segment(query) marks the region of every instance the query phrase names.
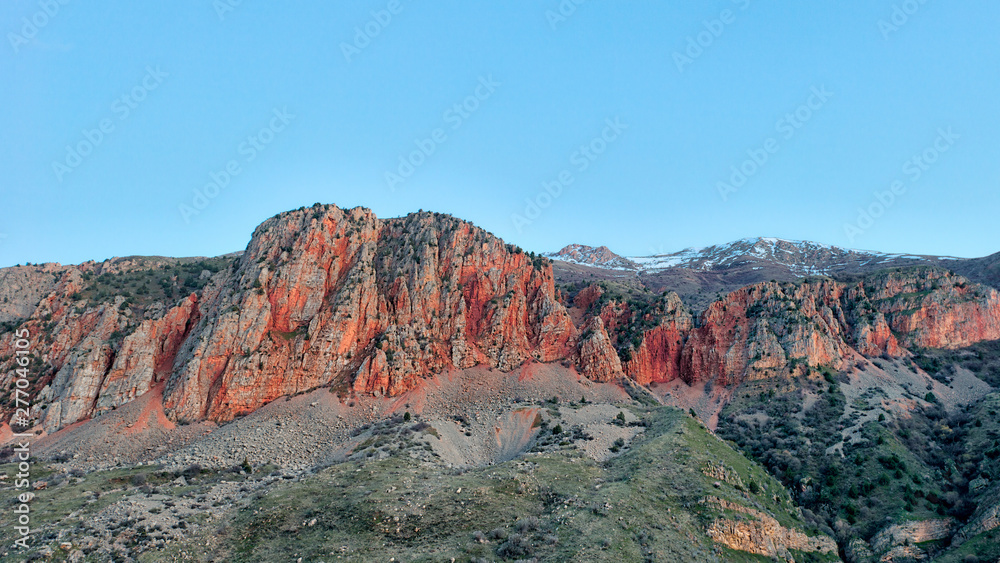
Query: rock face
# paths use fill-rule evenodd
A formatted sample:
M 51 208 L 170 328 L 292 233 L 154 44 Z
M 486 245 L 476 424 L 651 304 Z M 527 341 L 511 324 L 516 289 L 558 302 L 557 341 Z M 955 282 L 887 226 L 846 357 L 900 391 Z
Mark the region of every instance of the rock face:
M 63 272 L 65 268 L 57 264 L 47 264 L 38 267 L 22 266 L 0 269 L 0 323 L 29 318 L 42 298 L 52 291 Z
M 580 346 L 580 362 L 583 375 L 594 381 L 610 381 L 624 376 L 620 360 L 606 329 L 602 318 L 598 316 L 590 319 L 584 330 Z
M 275 398 L 332 383 L 366 393 L 397 395 L 415 387 L 424 375 L 483 363 L 507 371 L 530 359 L 546 362 L 572 356 L 577 332 L 564 307 L 556 301 L 552 273 L 542 258 L 533 258 L 465 222 L 426 212 L 383 222 L 367 210 L 319 206 L 290 213 L 261 224 L 233 272 L 207 291 L 200 306 L 202 319 L 183 346 L 165 393 L 166 412 L 180 419 L 210 418 L 221 421 L 254 409 Z
M 881 555 L 879 561 L 905 561 L 925 559 L 927 554 L 916 545 L 921 543 L 950 537 L 955 528 L 956 522 L 950 518 L 938 519 L 908 522 L 904 524 L 894 525 L 882 530 L 873 537 L 870 543 L 874 553 Z
M 450 369 L 486 365 L 508 372 L 526 362 L 568 362 L 593 381 L 613 381 L 625 376 L 643 385 L 677 380 L 729 383 L 801 372 L 814 366 L 836 366 L 858 354 L 900 356 L 913 347 L 958 347 L 1000 337 L 1000 298 L 995 291 L 942 271 L 929 268 L 879 273 L 849 284 L 824 279 L 799 283 L 763 282 L 740 289 L 714 302 L 696 319 L 673 292 L 636 302 L 607 294 L 596 285 L 577 292 L 571 310 L 561 303 L 548 259 L 515 248 L 467 222 L 431 212 L 384 220 L 361 208 L 346 210 L 319 204 L 273 217 L 258 227 L 242 255 L 217 259 L 209 269 L 178 270 L 181 260 L 132 258 L 70 266 L 46 265 L 0 270 L 9 296 L 4 314 L 16 320 L 0 325 L 0 385 L 14 381 L 13 328 L 18 325 L 31 330 L 35 356 L 29 371 L 32 418 L 50 431 L 120 406 L 153 389 L 162 387 L 164 408 L 172 420 L 229 420 L 280 397 L 328 385 L 341 394 L 399 395 L 419 385 L 424 377 Z M 14 409 L 6 405 L 0 413 L 8 421 Z
M 986 532 L 1000 528 L 1000 486 L 995 485 L 979 498 L 977 509 L 965 526 L 960 529 L 952 539 L 952 545 L 960 545 L 969 539 Z
M 931 268 L 881 273 L 851 285 L 828 280 L 793 283 L 766 282 L 742 288 L 709 305 L 695 323 L 674 294 L 668 294 L 663 305 L 652 317 L 612 301 L 604 304 L 599 314 L 626 360 L 623 364 L 626 375 L 640 383 L 663 382 L 679 378 L 688 383 L 707 380 L 728 384 L 786 374 L 820 366 L 838 367 L 854 354 L 904 356 L 911 347 L 956 348 L 985 340 L 1000 339 L 1000 295 L 993 289 L 970 283 L 958 276 Z M 635 335 L 629 327 L 642 317 L 656 325 Z M 585 299 L 593 301 L 594 290 L 588 291 Z
M 143 321 L 136 330 L 124 338 L 121 348 L 116 355 L 115 361 L 104 379 L 96 404 L 96 412 L 105 411 L 126 403 L 146 393 L 157 383 L 164 381 L 171 373 L 175 357 L 191 326 L 198 318 L 197 296 L 192 294 L 170 310 L 161 318 Z
M 625 370 L 628 375 L 639 383 L 645 385 L 656 382 L 667 382 L 681 377 L 681 363 L 685 342 L 694 325 L 694 320 L 675 293 L 668 293 L 659 304 L 661 307 L 653 317 L 657 326 L 643 332 L 639 346 L 629 353 L 629 360 L 625 362 Z
M 724 510 L 748 515 L 753 519 L 740 519 L 718 518 L 709 525 L 707 532 L 712 539 L 732 549 L 766 556 L 788 558 L 790 549 L 805 552 L 836 553 L 837 546 L 833 539 L 826 536 L 809 537 L 801 532 L 783 527 L 778 521 L 763 512 L 709 496 L 709 502 Z

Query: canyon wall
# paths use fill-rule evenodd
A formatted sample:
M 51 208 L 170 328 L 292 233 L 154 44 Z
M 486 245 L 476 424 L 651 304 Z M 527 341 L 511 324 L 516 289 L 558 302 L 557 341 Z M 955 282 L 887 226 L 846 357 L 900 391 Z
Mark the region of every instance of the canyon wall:
M 25 266 L 3 270 L 5 323 L 0 326 L 0 375 L 7 386 L 15 379 L 14 327 L 27 328 L 32 334 L 33 357 L 29 372 L 33 422 L 50 431 L 110 410 L 160 386 L 166 411 L 173 420 L 230 420 L 280 397 L 327 385 L 340 394 L 398 395 L 418 386 L 425 376 L 483 364 L 508 372 L 527 361 L 566 363 L 596 382 L 628 377 L 639 383 L 718 381 L 721 385 L 798 373 L 822 366 L 836 369 L 857 354 L 903 356 L 918 347 L 954 348 L 1000 337 L 1000 298 L 995 290 L 931 268 L 875 273 L 854 284 L 822 279 L 793 283 L 766 282 L 739 289 L 714 302 L 695 318 L 673 292 L 641 299 L 610 299 L 599 285 L 586 288 L 564 304 L 547 259 L 523 252 L 465 221 L 430 212 L 382 220 L 363 207 L 349 210 L 319 204 L 273 217 L 259 226 L 243 254 L 206 261 L 206 271 L 168 259 L 127 258 L 72 266 Z M 0 405 L 4 420 L 10 420 L 15 406 L 9 401 Z

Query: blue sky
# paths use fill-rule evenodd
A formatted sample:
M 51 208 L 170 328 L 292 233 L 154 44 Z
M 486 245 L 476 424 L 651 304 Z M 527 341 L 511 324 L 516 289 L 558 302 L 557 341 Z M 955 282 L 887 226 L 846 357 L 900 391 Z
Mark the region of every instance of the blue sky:
M 257 0 L 181 0 L 161 5 L 120 1 L 8 0 L 0 8 L 0 121 L 0 266 L 47 261 L 70 263 L 132 254 L 215 255 L 244 248 L 255 225 L 276 213 L 316 202 L 369 207 L 384 218 L 422 209 L 453 213 L 531 251 L 556 250 L 568 243 L 605 244 L 621 254 L 639 255 L 713 244 L 750 236 L 774 236 L 886 251 L 978 256 L 1000 251 L 996 213 L 1000 206 L 1000 33 L 1000 4 L 983 0 L 949 3 L 938 0 L 876 1 L 855 3 L 730 0 L 703 2 L 599 2 L 592 0 L 488 3 L 389 1 L 268 3 Z

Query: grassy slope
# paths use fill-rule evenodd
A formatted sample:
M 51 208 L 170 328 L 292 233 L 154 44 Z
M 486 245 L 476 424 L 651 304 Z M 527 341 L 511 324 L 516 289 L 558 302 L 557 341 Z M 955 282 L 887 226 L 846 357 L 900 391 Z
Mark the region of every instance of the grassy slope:
M 87 473 L 80 472 L 74 476 L 57 473 L 49 464 L 32 462 L 31 471 L 32 484 L 44 481 L 50 484 L 49 488 L 33 492 L 35 496 L 31 503 L 31 521 L 32 535 L 30 543 L 36 550 L 44 546 L 52 548 L 54 554 L 50 561 L 67 561 L 68 552 L 58 548 L 60 541 L 72 542 L 89 533 L 80 527 L 96 514 L 122 499 L 144 496 L 153 491 L 169 492 L 175 496 L 203 494 L 222 480 L 239 481 L 246 478 L 227 471 L 203 471 L 187 486 L 167 489 L 161 486 L 176 478 L 180 473 L 163 471 L 153 466 L 117 469 Z M 10 548 L 17 536 L 11 526 L 0 526 L 0 562 L 24 560 L 27 554 Z M 18 470 L 15 464 L 0 465 L 0 473 L 10 476 L 0 487 L 0 494 L 5 502 L 3 508 L 5 512 L 13 509 L 15 496 L 23 491 L 13 489 L 14 475 Z M 90 555 L 85 561 L 100 561 L 95 555 Z M 66 530 L 62 538 L 58 537 L 58 530 Z M 261 469 L 265 473 L 275 467 L 269 466 Z M 135 546 L 135 539 L 125 542 Z
M 197 560 L 215 556 L 231 561 L 318 560 L 333 553 L 355 560 L 449 561 L 493 560 L 537 557 L 545 561 L 768 561 L 764 558 L 715 546 L 704 533 L 704 527 L 720 513 L 697 501 L 710 494 L 772 513 L 784 525 L 803 527 L 786 491 L 760 468 L 711 435 L 697 422 L 676 409 L 659 408 L 639 413 L 650 423 L 645 434 L 620 456 L 605 464 L 596 463 L 571 449 L 529 456 L 496 466 L 449 474 L 401 454 L 369 463 L 351 462 L 330 467 L 299 482 L 284 484 L 256 499 L 207 536 L 192 538 L 189 544 L 147 554 L 143 561 L 173 560 L 182 551 Z M 735 469 L 744 483 L 757 482 L 760 492 L 753 495 L 722 482 L 719 487 L 699 470 L 711 462 Z M 195 556 L 208 541 L 215 547 L 213 555 Z M 474 532 L 484 532 L 487 544 L 475 540 Z

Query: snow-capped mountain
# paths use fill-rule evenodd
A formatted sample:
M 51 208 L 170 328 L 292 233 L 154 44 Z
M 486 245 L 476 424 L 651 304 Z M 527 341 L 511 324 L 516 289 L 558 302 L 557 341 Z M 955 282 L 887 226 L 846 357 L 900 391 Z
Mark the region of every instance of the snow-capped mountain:
M 696 249 L 686 249 L 672 254 L 644 257 L 629 258 L 637 263 L 642 271 L 651 273 L 673 267 L 707 271 L 760 262 L 786 267 L 794 273 L 800 275 L 829 275 L 842 271 L 874 265 L 887 265 L 901 261 L 927 261 L 958 260 L 953 257 L 940 257 L 884 253 L 850 249 L 808 241 L 796 241 L 765 237 L 743 239 L 725 244 Z M 765 267 L 759 264 L 755 267 Z
M 567 263 L 616 270 L 640 270 L 640 266 L 635 262 L 617 255 L 605 246 L 595 247 L 576 244 L 572 244 L 565 247 L 556 253 L 547 253 L 543 255 Z
M 974 281 L 991 284 L 998 278 L 988 266 L 976 262 L 988 259 L 969 260 L 947 256 L 896 254 L 850 249 L 808 241 L 797 241 L 766 237 L 755 237 L 703 248 L 690 248 L 671 253 L 634 257 L 623 257 L 602 246 L 597 248 L 581 245 L 570 245 L 558 252 L 545 255 L 554 260 L 554 272 L 559 283 L 591 283 L 602 280 L 610 280 L 644 287 L 654 291 L 673 290 L 695 306 L 703 305 L 716 296 L 746 285 L 769 280 L 792 281 L 803 277 L 820 275 L 833 277 L 854 275 L 894 267 L 925 265 L 938 266 L 961 273 L 968 273 Z M 973 274 L 982 270 L 982 276 Z
M 635 257 L 621 257 L 604 246 L 595 248 L 583 245 L 570 245 L 558 252 L 546 254 L 549 258 L 573 264 L 616 270 L 626 270 L 651 274 L 674 268 L 702 271 L 714 271 L 748 265 L 760 270 L 768 266 L 782 266 L 799 276 L 816 275 L 827 275 L 873 266 L 888 267 L 897 263 L 914 261 L 933 262 L 960 260 L 960 258 L 886 253 L 849 249 L 808 241 L 797 241 L 766 237 L 755 237 L 702 248 L 689 248 L 673 253 Z

